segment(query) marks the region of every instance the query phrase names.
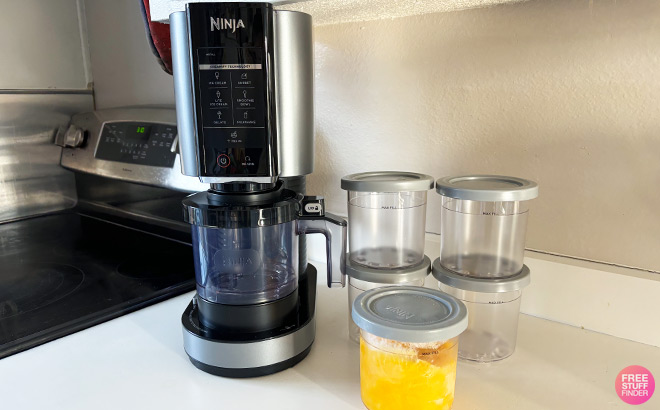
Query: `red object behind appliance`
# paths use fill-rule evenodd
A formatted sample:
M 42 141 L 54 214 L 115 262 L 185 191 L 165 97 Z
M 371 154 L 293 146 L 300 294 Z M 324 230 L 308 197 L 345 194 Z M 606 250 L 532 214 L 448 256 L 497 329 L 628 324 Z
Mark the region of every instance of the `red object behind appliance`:
M 172 57 L 169 25 L 167 24 L 156 22 L 152 22 L 150 16 L 150 11 L 149 0 L 142 0 L 144 5 L 145 15 L 145 19 L 147 23 L 150 39 L 151 37 L 152 44 L 162 61 L 163 69 L 170 74 L 172 74 Z

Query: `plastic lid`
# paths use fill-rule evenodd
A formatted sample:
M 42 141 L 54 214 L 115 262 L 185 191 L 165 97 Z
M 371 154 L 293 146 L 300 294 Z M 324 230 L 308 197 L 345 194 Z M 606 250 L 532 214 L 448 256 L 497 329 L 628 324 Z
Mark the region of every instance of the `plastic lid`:
M 379 269 L 366 267 L 352 262 L 348 256 L 346 258 L 346 274 L 351 278 L 372 283 L 391 284 L 397 284 L 404 283 L 426 278 L 431 271 L 431 260 L 425 255 L 422 262 L 414 266 L 398 269 Z
M 369 172 L 347 175 L 341 179 L 341 188 L 349 191 L 372 192 L 395 192 L 418 191 L 425 191 L 433 188 L 434 184 L 433 177 L 428 175 L 408 172 L 388 171 L 380 172 Z
M 513 177 L 493 175 L 467 175 L 465 176 L 455 176 L 439 178 L 436 182 L 436 191 L 441 195 L 453 198 L 465 200 L 486 201 L 521 201 L 535 199 L 538 195 L 538 185 L 534 182 L 529 180 Z
M 467 310 L 464 304 L 457 299 L 440 291 L 426 288 L 409 286 L 389 287 L 373 289 L 363 293 L 357 297 L 353 304 L 352 311 L 352 318 L 356 325 L 366 331 L 377 336 L 392 340 L 413 343 L 425 343 L 442 341 L 450 339 L 459 335 L 467 328 L 468 322 Z
M 470 291 L 488 293 L 499 293 L 519 290 L 530 284 L 531 280 L 529 269 L 525 264 L 519 273 L 511 276 L 499 278 L 485 278 L 461 275 L 454 272 L 442 266 L 438 257 L 433 263 L 433 276 L 440 282 L 454 288 Z

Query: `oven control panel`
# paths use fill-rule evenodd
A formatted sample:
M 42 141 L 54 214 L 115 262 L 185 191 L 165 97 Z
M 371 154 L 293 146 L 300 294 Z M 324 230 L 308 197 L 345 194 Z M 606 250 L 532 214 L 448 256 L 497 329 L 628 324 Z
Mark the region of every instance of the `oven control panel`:
M 104 122 L 95 155 L 97 159 L 127 163 L 169 168 L 173 167 L 176 156 L 176 150 L 175 141 L 177 133 L 175 125 L 148 122 L 126 121 L 119 121 L 115 122 Z
M 66 144 L 62 150 L 61 165 L 70 170 L 118 180 L 165 188 L 185 192 L 195 192 L 207 190 L 209 186 L 200 182 L 198 178 L 184 176 L 181 172 L 181 164 L 178 141 L 175 110 L 170 108 L 146 106 L 142 107 L 121 107 L 80 113 L 72 116 L 70 128 L 78 129 L 85 136 L 80 143 Z

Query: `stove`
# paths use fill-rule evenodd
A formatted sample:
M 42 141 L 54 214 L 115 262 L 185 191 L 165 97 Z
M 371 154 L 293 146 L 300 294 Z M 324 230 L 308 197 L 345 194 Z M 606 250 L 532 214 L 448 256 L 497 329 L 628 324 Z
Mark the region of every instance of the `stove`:
M 179 156 L 176 147 L 176 131 L 174 110 L 133 108 L 91 112 L 74 116 L 65 139 L 59 141 L 63 145 L 61 165 L 72 171 L 76 186 L 77 205 L 72 209 L 0 223 L 0 359 L 109 320 L 193 289 L 195 285 L 190 228 L 183 220 L 181 202 L 188 193 L 200 189 L 199 181 L 180 179 Z M 121 134 L 134 128 L 146 130 L 146 136 Z
M 72 211 L 0 225 L 0 358 L 13 354 L 114 318 L 168 298 L 194 289 L 194 270 L 191 263 L 192 253 L 191 245 L 111 223 Z

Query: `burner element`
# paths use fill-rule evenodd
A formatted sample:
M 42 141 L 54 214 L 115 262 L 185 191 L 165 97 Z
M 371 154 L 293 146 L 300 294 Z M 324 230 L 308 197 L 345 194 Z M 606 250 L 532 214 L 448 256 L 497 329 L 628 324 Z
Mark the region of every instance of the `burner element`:
M 0 277 L 0 319 L 8 318 L 41 308 L 65 297 L 75 291 L 83 282 L 85 275 L 83 271 L 70 265 L 51 263 L 24 263 L 2 266 L 3 273 Z

